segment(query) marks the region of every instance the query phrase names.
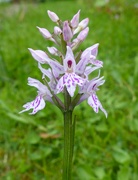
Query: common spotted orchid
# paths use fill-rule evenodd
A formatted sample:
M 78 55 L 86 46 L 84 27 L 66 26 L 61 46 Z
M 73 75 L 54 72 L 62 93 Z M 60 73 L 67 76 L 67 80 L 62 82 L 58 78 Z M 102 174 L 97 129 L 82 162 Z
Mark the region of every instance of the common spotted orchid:
M 21 111 L 22 112 L 27 111 L 33 109 L 32 115 L 45 107 L 45 101 L 49 101 L 56 105 L 61 109 L 65 110 L 64 104 L 57 95 L 62 92 L 64 94 L 66 90 L 70 97 L 75 99 L 74 97 L 78 93 L 80 97 L 75 104 L 79 104 L 81 102 L 85 99 L 88 99 L 88 104 L 93 108 L 96 113 L 98 113 L 98 109 L 100 109 L 104 112 L 107 118 L 107 113 L 103 108 L 96 94 L 98 86 L 104 83 L 103 77 L 90 80 L 90 74 L 94 71 L 103 67 L 103 62 L 96 59 L 98 53 L 98 49 L 99 43 L 95 44 L 87 48 L 81 52 L 75 53 L 77 49 L 80 45 L 86 38 L 88 34 L 89 30 L 88 24 L 90 19 L 86 18 L 79 22 L 80 16 L 80 10 L 76 13 L 70 21 L 67 20 L 63 22 L 60 19 L 54 12 L 48 10 L 48 15 L 51 20 L 56 23 L 56 25 L 53 32 L 51 34 L 47 29 L 43 28 L 37 27 L 40 32 L 45 39 L 55 42 L 55 46 L 47 47 L 48 53 L 41 50 L 34 50 L 29 47 L 29 50 L 34 59 L 38 62 L 38 67 L 43 74 L 42 78 L 44 81 L 44 85 L 37 80 L 30 78 L 28 80 L 28 84 L 37 88 L 38 90 L 38 95 L 35 100 L 24 105 L 25 110 Z M 49 65 L 48 69 L 44 68 L 45 64 Z M 77 85 L 79 90 L 80 91 L 76 90 Z
M 24 109 L 20 113 L 31 110 L 33 111 L 29 114 L 35 114 L 39 111 L 45 108 L 47 100 L 58 107 L 61 111 L 63 115 L 64 119 L 64 151 L 62 179 L 65 180 L 71 180 L 71 176 L 72 162 L 74 141 L 75 125 L 75 118 L 73 118 L 73 112 L 75 107 L 85 100 L 87 100 L 88 104 L 93 108 L 94 112 L 98 113 L 100 108 L 107 118 L 107 112 L 103 107 L 96 93 L 99 89 L 99 86 L 103 85 L 105 81 L 104 77 L 100 77 L 100 72 L 96 78 L 91 78 L 94 71 L 100 70 L 103 66 L 103 62 L 97 59 L 98 49 L 99 44 L 97 43 L 87 48 L 83 51 L 77 50 L 81 44 L 86 38 L 88 34 L 89 30 L 88 24 L 90 19 L 86 18 L 80 21 L 80 10 L 74 15 L 70 21 L 68 20 L 62 22 L 58 15 L 53 12 L 48 10 L 48 17 L 57 25 L 53 28 L 53 32 L 51 34 L 47 29 L 43 28 L 37 27 L 39 31 L 45 39 L 53 42 L 55 46 L 47 47 L 46 52 L 41 50 L 35 50 L 29 47 L 29 50 L 32 56 L 38 63 L 38 67 L 42 74 L 42 79 L 43 83 L 35 79 L 28 77 L 28 84 L 38 89 L 36 98 L 32 101 L 27 103 L 23 106 Z M 63 97 L 61 101 L 60 93 L 62 93 Z

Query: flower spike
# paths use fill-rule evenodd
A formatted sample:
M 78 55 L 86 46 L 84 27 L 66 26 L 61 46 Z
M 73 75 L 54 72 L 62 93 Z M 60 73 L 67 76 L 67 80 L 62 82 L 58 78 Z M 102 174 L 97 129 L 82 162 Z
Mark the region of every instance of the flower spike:
M 100 77 L 100 72 L 96 78 L 91 79 L 91 74 L 95 71 L 100 70 L 103 66 L 103 62 L 97 59 L 98 49 L 99 44 L 97 43 L 89 47 L 82 51 L 78 50 L 78 48 L 80 45 L 86 38 L 89 32 L 88 22 L 89 24 L 89 18 L 86 18 L 80 21 L 80 10 L 73 16 L 71 20 L 61 21 L 55 12 L 48 10 L 47 12 L 50 19 L 54 22 L 56 22 L 56 26 L 54 26 L 52 34 L 45 28 L 41 28 L 37 26 L 38 29 L 44 38 L 53 42 L 54 42 L 55 46 L 47 47 L 46 52 L 41 50 L 35 50 L 31 48 L 28 48 L 32 56 L 38 63 L 38 67 L 42 73 L 42 77 L 44 84 L 37 80 L 33 78 L 28 77 L 28 85 L 33 86 L 38 89 L 36 98 L 32 101 L 27 103 L 23 106 L 25 109 L 21 111 L 21 113 L 32 109 L 32 114 L 34 114 L 45 107 L 47 100 L 64 111 L 67 105 L 66 105 L 59 99 L 57 94 L 62 93 L 68 96 L 73 99 L 73 105 L 69 104 L 68 106 L 73 108 L 85 100 L 87 100 L 88 104 L 93 108 L 94 112 L 98 113 L 99 109 L 104 112 L 107 118 L 107 114 L 96 94 L 99 89 L 99 86 L 103 85 L 105 81 L 104 77 Z M 72 103 L 72 100 L 68 101 Z M 74 98 L 75 94 L 77 97 Z

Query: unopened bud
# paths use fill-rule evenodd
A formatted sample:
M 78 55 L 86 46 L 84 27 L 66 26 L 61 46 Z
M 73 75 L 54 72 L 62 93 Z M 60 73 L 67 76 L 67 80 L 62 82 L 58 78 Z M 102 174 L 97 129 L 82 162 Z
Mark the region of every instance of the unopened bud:
M 48 56 L 44 51 L 40 50 L 34 50 L 30 48 L 28 48 L 28 49 L 35 60 L 36 60 L 42 64 L 48 63 L 49 61 L 49 57 Z
M 53 39 L 51 34 L 47 29 L 43 28 L 37 27 L 44 38 L 48 39 L 56 43 L 57 42 Z
M 63 38 L 66 42 L 70 41 L 73 36 L 73 34 L 70 27 L 69 26 L 68 20 L 67 22 L 66 20 L 63 24 Z
M 58 50 L 54 47 L 47 47 L 48 51 L 53 55 L 59 56 L 58 55 Z
M 62 31 L 58 26 L 55 26 L 54 29 L 54 33 L 55 35 L 59 35 L 63 32 Z
M 74 30 L 74 34 L 75 34 L 86 28 L 88 24 L 89 20 L 89 18 L 87 18 L 83 19 L 79 24 L 78 27 Z
M 59 17 L 53 12 L 48 10 L 47 12 L 50 19 L 54 22 L 55 22 L 59 21 Z
M 71 27 L 73 28 L 77 28 L 78 24 L 79 24 L 80 10 L 76 13 L 78 14 L 75 14 L 70 22 Z
M 84 41 L 87 36 L 89 31 L 89 27 L 86 28 L 80 32 L 78 36 L 77 37 L 78 40 L 80 41 Z

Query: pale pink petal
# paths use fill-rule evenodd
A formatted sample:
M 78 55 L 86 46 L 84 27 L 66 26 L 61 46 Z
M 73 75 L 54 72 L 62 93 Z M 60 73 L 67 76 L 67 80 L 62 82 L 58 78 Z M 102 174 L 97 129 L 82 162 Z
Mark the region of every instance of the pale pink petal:
M 39 94 L 45 95 L 52 96 L 50 92 L 47 87 L 48 86 L 46 86 L 40 82 L 40 81 L 33 78 L 30 78 L 29 76 L 28 81 L 28 85 L 35 87 L 39 90 Z
M 95 95 L 97 94 L 92 94 L 88 99 L 88 103 L 93 109 L 97 114 L 99 112 L 99 108 L 103 111 L 106 117 L 107 117 L 107 113 L 103 107 L 102 106 L 102 105 L 98 99 L 99 98 Z
M 50 68 L 48 69 L 41 68 L 43 67 L 39 64 L 41 63 L 38 63 L 38 67 L 43 74 L 44 75 L 48 77 L 50 80 L 53 76 Z
M 84 73 L 87 78 L 88 78 L 88 75 L 94 71 L 100 68 L 100 67 L 97 66 L 93 67 L 90 65 L 86 67 Z
M 80 10 L 77 12 L 78 13 L 74 15 L 70 22 L 71 27 L 73 28 L 77 28 L 78 24 L 79 24 Z
M 93 59 L 91 61 L 91 57 L 90 59 L 90 63 L 98 67 L 103 67 L 103 62 L 102 61 Z
M 87 89 L 87 92 L 90 93 L 94 91 L 97 91 L 99 86 L 103 85 L 105 81 L 103 78 L 105 77 L 98 78 L 97 76 L 96 78 L 92 79 L 89 83 L 89 85 Z
M 67 50 L 65 58 L 63 61 L 64 70 L 66 73 L 69 69 L 70 72 L 75 72 L 76 66 L 76 64 L 72 50 L 69 46 L 67 46 Z
M 51 66 L 53 74 L 56 79 L 58 79 L 59 75 L 62 74 L 63 74 L 64 70 L 64 69 L 62 65 L 56 61 L 51 60 L 49 63 L 50 67 Z
M 28 113 L 31 114 L 35 114 L 40 110 L 41 110 L 45 107 L 45 103 L 44 99 L 40 96 L 37 96 L 35 100 L 27 103 L 24 105 L 23 104 L 23 108 L 26 108 L 20 112 L 18 113 L 24 113 L 22 112 L 29 111 L 31 109 L 33 109 L 32 113 Z
M 46 53 L 44 51 L 40 50 L 34 50 L 30 48 L 28 48 L 30 52 L 34 59 L 41 63 L 42 64 L 48 63 L 50 59 Z
M 64 76 L 62 76 L 59 80 L 57 85 L 56 88 L 56 92 L 57 94 L 63 91 L 65 84 L 64 80 Z
M 83 51 L 83 52 L 81 56 L 82 60 L 86 55 L 87 54 L 88 54 L 89 52 L 90 56 L 96 57 L 98 52 L 98 48 L 99 44 L 97 44 L 99 43 L 95 44 L 90 47 L 89 47 Z
M 87 64 L 89 63 L 90 53 L 88 50 L 86 54 L 85 52 L 85 56 L 82 56 L 76 67 L 76 72 L 79 74 L 83 74 L 85 70 Z
M 67 73 L 63 76 L 62 76 L 58 82 L 57 86 L 56 90 L 57 88 L 57 93 L 60 93 L 63 89 L 65 85 L 67 89 L 67 90 L 72 98 L 74 96 L 75 88 L 76 90 L 76 85 L 83 86 L 83 85 L 85 81 L 86 80 L 82 78 L 74 73 Z

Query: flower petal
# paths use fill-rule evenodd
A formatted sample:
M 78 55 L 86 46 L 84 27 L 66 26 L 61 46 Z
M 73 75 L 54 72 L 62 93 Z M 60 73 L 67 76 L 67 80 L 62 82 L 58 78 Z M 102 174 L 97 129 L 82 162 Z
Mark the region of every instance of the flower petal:
M 30 52 L 34 59 L 41 63 L 42 64 L 48 63 L 50 59 L 46 53 L 44 51 L 40 50 L 34 50 L 30 48 L 28 48 Z
M 31 109 L 33 109 L 32 113 L 28 113 L 31 114 L 35 114 L 40 110 L 41 110 L 45 107 L 45 103 L 44 99 L 40 96 L 37 96 L 35 100 L 27 103 L 24 105 L 23 106 L 25 109 L 18 113 L 22 113 Z
M 50 67 L 49 69 L 45 69 L 39 64 L 41 63 L 38 63 L 38 67 L 43 74 L 43 75 L 48 77 L 49 79 L 53 78 L 53 77 Z
M 88 104 L 92 107 L 95 112 L 98 113 L 99 112 L 99 108 L 103 111 L 107 119 L 107 114 L 106 110 L 102 107 L 102 105 L 99 100 L 97 96 L 95 96 L 97 95 L 93 93 L 90 97 L 89 95 L 88 102 Z
M 85 81 L 86 80 L 82 78 L 74 73 L 67 73 L 63 76 L 62 76 L 58 82 L 57 87 L 57 93 L 60 93 L 63 89 L 65 85 L 67 89 L 67 90 L 71 97 L 75 96 L 74 95 L 75 89 L 76 89 L 76 85 L 83 86 L 83 85 Z
M 53 74 L 56 79 L 58 79 L 59 75 L 62 74 L 63 74 L 64 70 L 63 66 L 58 62 L 53 60 L 52 59 L 49 63 L 50 67 L 51 66 Z
M 47 95 L 51 97 L 52 97 L 51 93 L 50 92 L 47 87 L 48 86 L 46 86 L 40 82 L 40 81 L 33 78 L 30 78 L 29 76 L 28 81 L 28 85 L 36 87 L 39 91 L 39 94 L 43 95 Z

